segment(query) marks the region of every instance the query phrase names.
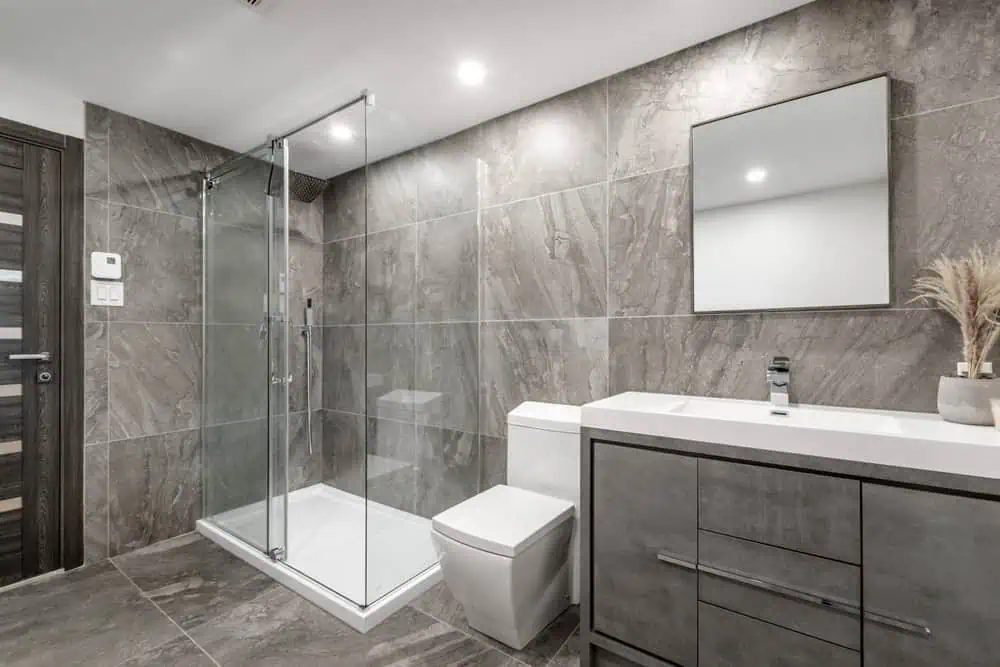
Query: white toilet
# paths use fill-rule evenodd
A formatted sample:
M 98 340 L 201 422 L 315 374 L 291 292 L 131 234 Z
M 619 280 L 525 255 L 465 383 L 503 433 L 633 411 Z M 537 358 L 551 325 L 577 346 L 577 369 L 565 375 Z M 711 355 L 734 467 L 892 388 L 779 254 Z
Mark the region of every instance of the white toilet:
M 508 415 L 507 483 L 486 491 L 434 517 L 432 536 L 439 554 L 445 583 L 464 608 L 469 626 L 516 649 L 521 649 L 571 603 L 579 603 L 579 539 L 577 526 L 580 500 L 580 407 L 530 402 L 521 405 Z

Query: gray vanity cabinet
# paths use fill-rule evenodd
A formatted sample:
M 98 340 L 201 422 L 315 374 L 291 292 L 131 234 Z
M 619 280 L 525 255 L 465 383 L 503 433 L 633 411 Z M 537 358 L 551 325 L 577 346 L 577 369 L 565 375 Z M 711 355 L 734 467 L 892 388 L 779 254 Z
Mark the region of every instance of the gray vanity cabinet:
M 864 636 L 864 664 L 882 667 L 995 667 L 1000 664 L 1000 501 L 864 483 L 863 488 L 863 529 L 864 539 L 863 592 L 865 609 Z
M 858 564 L 861 556 L 860 505 L 860 486 L 857 480 L 716 460 L 703 460 L 700 465 L 700 525 L 703 529 L 827 558 Z
M 683 667 L 697 667 L 698 576 L 697 571 L 697 461 L 692 458 L 637 448 L 595 442 L 593 453 L 593 626 L 595 630 Z

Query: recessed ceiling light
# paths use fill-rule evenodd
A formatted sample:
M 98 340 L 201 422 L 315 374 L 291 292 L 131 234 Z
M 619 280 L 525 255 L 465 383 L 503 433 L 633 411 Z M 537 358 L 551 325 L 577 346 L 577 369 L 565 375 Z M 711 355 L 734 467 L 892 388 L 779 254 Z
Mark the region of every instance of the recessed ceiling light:
M 341 124 L 336 124 L 330 130 L 330 136 L 335 139 L 342 141 L 347 141 L 353 138 L 353 131 L 348 126 Z
M 471 61 L 464 61 L 458 66 L 457 74 L 459 81 L 463 84 L 469 86 L 474 86 L 481 85 L 485 78 L 487 72 L 485 67 L 481 62 Z
M 754 167 L 747 171 L 745 175 L 746 181 L 753 184 L 758 184 L 763 182 L 768 178 L 768 173 L 766 169 L 758 167 Z

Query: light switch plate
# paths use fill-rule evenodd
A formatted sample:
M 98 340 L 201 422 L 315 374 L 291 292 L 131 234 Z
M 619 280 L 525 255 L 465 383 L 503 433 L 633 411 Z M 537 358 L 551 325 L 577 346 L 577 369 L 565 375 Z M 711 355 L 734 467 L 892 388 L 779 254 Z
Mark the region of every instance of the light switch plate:
M 91 293 L 90 302 L 92 306 L 101 306 L 122 307 L 124 304 L 124 287 L 122 282 L 116 281 L 96 280 L 92 279 L 90 293 Z

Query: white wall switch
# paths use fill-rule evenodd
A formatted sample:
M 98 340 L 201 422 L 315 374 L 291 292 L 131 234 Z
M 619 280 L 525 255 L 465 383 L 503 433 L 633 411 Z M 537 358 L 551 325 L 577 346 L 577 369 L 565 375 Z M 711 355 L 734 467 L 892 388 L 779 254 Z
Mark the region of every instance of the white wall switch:
M 91 277 L 104 280 L 122 280 L 122 262 L 121 255 L 116 253 L 91 252 Z
M 90 287 L 90 303 L 94 306 L 103 306 L 122 307 L 124 304 L 124 287 L 122 282 L 118 281 L 112 281 L 96 280 L 92 279 Z

